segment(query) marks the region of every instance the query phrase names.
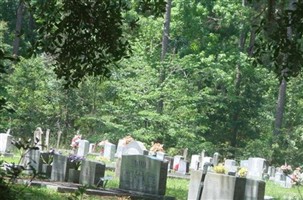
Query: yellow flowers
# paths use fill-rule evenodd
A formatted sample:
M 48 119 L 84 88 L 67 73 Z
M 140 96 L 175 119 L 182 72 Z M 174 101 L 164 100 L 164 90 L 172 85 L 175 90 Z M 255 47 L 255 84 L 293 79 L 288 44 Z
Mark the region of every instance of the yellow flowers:
M 226 170 L 223 165 L 219 165 L 214 167 L 214 171 L 217 173 L 224 174 L 226 173 Z
M 239 177 L 246 177 L 248 170 L 247 169 L 242 167 L 242 168 L 239 169 L 238 174 Z

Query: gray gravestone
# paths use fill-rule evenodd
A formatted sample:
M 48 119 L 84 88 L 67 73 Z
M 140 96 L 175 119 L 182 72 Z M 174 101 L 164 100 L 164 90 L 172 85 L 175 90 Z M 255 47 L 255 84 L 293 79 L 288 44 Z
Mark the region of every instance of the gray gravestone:
M 10 152 L 11 150 L 12 144 L 11 146 L 12 136 L 10 134 L 4 133 L 0 133 L 0 151 L 1 153 Z
M 109 143 L 105 143 L 104 148 L 104 152 L 103 157 L 104 157 L 111 161 L 114 160 L 115 153 L 116 149 L 116 145 L 113 144 L 108 142 Z
M 87 160 L 83 160 L 82 163 L 81 167 L 80 180 L 80 184 L 92 186 L 96 186 L 98 183 L 101 177 L 104 177 L 105 171 L 105 165 L 99 162 L 96 162 Z M 101 185 L 103 184 L 102 182 Z
M 84 157 L 88 154 L 89 150 L 89 141 L 85 140 L 80 140 L 79 143 L 78 151 L 77 152 L 77 156 Z
M 120 179 L 119 188 L 123 190 L 139 192 L 155 195 L 165 195 L 168 165 L 168 162 L 162 161 L 153 156 L 137 155 L 123 155 L 122 158 L 120 175 Z
M 56 181 L 67 181 L 68 179 L 69 168 L 70 169 L 71 169 L 75 168 L 75 164 L 74 162 L 70 162 L 67 156 L 55 154 L 53 156 L 53 163 L 52 167 L 51 180 Z
M 213 166 L 217 166 L 219 161 L 219 153 L 215 152 L 217 153 L 214 153 L 212 161 Z
M 265 182 L 260 180 L 256 180 L 237 177 L 223 174 L 211 173 L 207 173 L 204 183 L 203 192 L 202 190 L 201 200 L 220 199 L 225 199 L 242 200 L 246 199 L 255 200 L 263 200 L 265 192 Z

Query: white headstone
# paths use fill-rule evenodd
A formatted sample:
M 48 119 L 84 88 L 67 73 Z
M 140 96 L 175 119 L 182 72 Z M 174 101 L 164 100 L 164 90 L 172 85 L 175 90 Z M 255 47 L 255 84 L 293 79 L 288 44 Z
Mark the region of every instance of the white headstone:
M 181 160 L 180 158 L 179 165 L 177 172 L 186 175 L 184 174 L 188 173 L 189 167 L 188 163 L 189 164 L 183 157 Z
M 89 150 L 89 141 L 85 140 L 80 140 L 79 143 L 78 151 L 77 152 L 77 156 L 84 157 L 88 154 Z
M 214 153 L 212 162 L 213 166 L 217 166 L 219 161 L 219 153 L 217 152 L 215 153 Z
M 95 144 L 94 143 L 90 143 L 89 146 L 89 153 L 94 153 Z
M 263 179 L 263 175 L 264 171 L 266 168 L 266 160 L 263 158 L 249 158 L 248 161 L 248 169 L 247 178 L 258 179 L 256 180 L 261 180 Z
M 189 168 L 193 170 L 198 170 L 199 165 L 200 155 L 192 155 L 191 158 L 190 167 Z
M 44 144 L 43 137 L 43 132 L 41 128 L 39 127 L 38 126 L 34 132 L 34 142 L 37 142 L 37 147 L 41 150 L 43 150 L 43 144 L 44 146 L 43 142 Z
M 45 145 L 47 150 L 49 150 L 50 149 L 49 144 L 50 130 L 51 129 L 47 129 L 46 131 L 45 138 Z
M 180 161 L 183 157 L 181 155 L 177 155 L 175 156 L 174 157 L 173 164 L 173 168 L 174 170 L 178 170 Z
M 165 153 L 163 152 L 156 152 L 156 157 L 161 160 L 163 161 L 165 158 Z
M 138 141 L 132 140 L 134 141 L 132 141 L 123 148 L 122 155 L 144 155 L 147 150 L 143 143 Z
M 7 152 L 11 151 L 11 150 L 12 144 L 11 146 L 12 137 L 11 135 L 4 133 L 0 133 L 0 152 Z
M 111 143 L 107 142 L 104 146 L 104 152 L 103 156 L 111 161 L 114 160 L 115 153 L 116 149 L 116 145 L 115 145 Z
M 237 164 L 235 160 L 230 159 L 226 159 L 224 165 L 224 166 L 228 173 L 229 172 L 236 172 L 237 170 Z
M 123 139 L 119 139 L 116 154 L 115 152 L 115 157 L 121 158 L 122 157 L 122 153 L 125 146 L 124 141 Z

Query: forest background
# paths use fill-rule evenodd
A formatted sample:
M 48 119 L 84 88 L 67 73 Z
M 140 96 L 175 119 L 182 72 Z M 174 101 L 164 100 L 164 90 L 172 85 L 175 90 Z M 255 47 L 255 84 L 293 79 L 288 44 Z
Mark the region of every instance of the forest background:
M 51 143 L 56 144 L 57 132 L 62 131 L 61 145 L 68 148 L 72 137 L 79 130 L 82 137 L 92 142 L 97 142 L 107 139 L 113 143 L 128 135 L 150 146 L 152 142 L 161 142 L 169 155 L 181 153 L 183 149 L 188 148 L 190 154 L 200 152 L 204 149 L 210 155 L 217 151 L 225 158 L 246 159 L 250 156 L 265 157 L 272 165 L 280 165 L 286 162 L 298 166 L 303 165 L 303 115 L 303 83 L 300 75 L 302 63 L 301 45 L 302 21 L 298 13 L 302 13 L 302 1 L 293 10 L 288 1 L 253 1 L 215 0 L 211 1 L 193 0 L 169 0 L 165 11 L 165 2 L 160 0 L 135 1 L 127 0 L 118 1 L 112 0 L 45 1 L 41 0 L 0 0 L 0 27 L 1 101 L 0 130 L 3 132 L 9 128 L 14 137 L 31 138 L 36 127 L 51 130 Z

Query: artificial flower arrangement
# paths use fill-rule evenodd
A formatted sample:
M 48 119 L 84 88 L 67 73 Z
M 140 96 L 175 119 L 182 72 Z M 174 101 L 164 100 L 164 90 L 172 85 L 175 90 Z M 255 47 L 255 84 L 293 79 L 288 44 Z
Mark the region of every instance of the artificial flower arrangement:
M 239 169 L 237 173 L 238 177 L 246 178 L 245 177 L 247 176 L 248 170 L 247 168 L 243 167 L 239 168 Z
M 227 172 L 227 171 L 223 165 L 222 164 L 218 164 L 220 165 L 214 166 L 213 170 L 217 173 L 222 174 L 226 174 Z
M 45 164 L 51 165 L 53 161 L 54 153 L 55 155 L 55 150 L 54 149 L 50 149 L 48 153 L 48 155 L 49 156 L 45 157 L 41 155 L 40 156 L 44 165 Z
M 75 163 L 75 170 L 78 170 L 79 169 L 81 165 L 83 160 L 85 160 L 85 158 L 81 156 L 73 155 L 75 154 L 70 154 L 68 158 L 69 161 L 73 163 Z

